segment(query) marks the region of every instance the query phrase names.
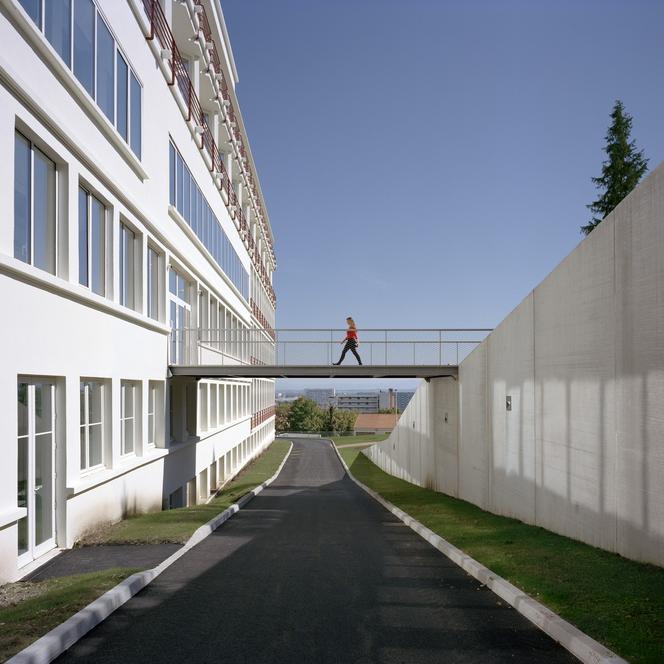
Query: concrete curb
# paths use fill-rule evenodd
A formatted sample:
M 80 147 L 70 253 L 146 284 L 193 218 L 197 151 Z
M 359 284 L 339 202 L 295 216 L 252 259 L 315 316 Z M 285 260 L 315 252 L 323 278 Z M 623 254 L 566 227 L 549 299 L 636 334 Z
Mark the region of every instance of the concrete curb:
M 351 480 L 420 536 L 481 583 L 487 587 L 580 660 L 586 664 L 628 664 L 626 661 L 532 598 L 503 578 L 499 576 L 459 549 L 451 544 L 355 478 L 334 443 L 329 441 Z
M 184 545 L 155 568 L 134 574 L 128 577 L 78 612 L 8 660 L 5 664 L 49 664 L 117 609 L 152 582 L 159 575 L 236 513 L 253 498 L 277 478 L 289 457 L 293 448 L 293 442 L 273 476 L 241 497 L 238 501 L 227 508 L 208 522 L 198 528 Z

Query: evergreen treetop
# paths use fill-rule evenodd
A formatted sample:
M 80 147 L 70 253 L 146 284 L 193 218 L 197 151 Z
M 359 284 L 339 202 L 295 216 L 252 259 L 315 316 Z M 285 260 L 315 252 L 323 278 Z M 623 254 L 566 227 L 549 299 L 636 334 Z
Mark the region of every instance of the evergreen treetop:
M 639 182 L 646 171 L 648 162 L 642 151 L 637 150 L 635 141 L 630 139 L 632 124 L 632 118 L 626 111 L 621 101 L 617 99 L 611 114 L 612 121 L 606 135 L 606 145 L 604 149 L 608 158 L 603 162 L 601 176 L 592 178 L 593 182 L 602 192 L 598 198 L 587 207 L 593 214 L 592 220 L 586 225 L 581 227 L 582 232 L 587 235 L 630 193 Z

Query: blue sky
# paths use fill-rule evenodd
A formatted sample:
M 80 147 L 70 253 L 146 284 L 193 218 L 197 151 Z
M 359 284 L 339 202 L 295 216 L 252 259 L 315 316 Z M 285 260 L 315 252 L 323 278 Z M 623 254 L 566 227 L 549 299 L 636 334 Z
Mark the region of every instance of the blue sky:
M 495 327 L 581 239 L 579 227 L 589 219 L 585 206 L 596 194 L 590 178 L 600 173 L 604 137 L 614 99 L 620 98 L 634 118 L 633 135 L 654 168 L 664 157 L 664 88 L 662 84 L 664 3 L 653 0 L 542 1 L 346 0 L 222 0 L 240 79 L 237 90 L 276 240 L 278 327 L 342 327 L 346 315 L 354 315 L 359 327 Z

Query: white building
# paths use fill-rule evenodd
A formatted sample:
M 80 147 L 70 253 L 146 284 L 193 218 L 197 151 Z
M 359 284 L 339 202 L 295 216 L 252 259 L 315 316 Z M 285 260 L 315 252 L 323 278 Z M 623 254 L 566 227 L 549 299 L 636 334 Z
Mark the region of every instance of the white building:
M 272 234 L 235 94 L 237 73 L 218 0 L 0 0 L 0 170 L 0 294 L 4 303 L 0 339 L 0 439 L 3 443 L 0 477 L 0 581 L 16 579 L 44 561 L 58 548 L 71 546 L 89 527 L 133 513 L 205 501 L 216 487 L 271 442 L 274 436 L 274 383 L 270 380 L 217 380 L 169 379 L 168 363 L 271 363 L 275 300 L 271 282 L 275 263 Z

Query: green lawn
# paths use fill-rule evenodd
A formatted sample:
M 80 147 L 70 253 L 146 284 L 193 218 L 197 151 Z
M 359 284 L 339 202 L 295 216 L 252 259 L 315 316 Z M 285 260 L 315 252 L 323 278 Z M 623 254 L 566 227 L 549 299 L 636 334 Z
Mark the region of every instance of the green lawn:
M 14 605 L 0 607 L 0 661 L 4 661 L 64 621 L 118 583 L 139 570 L 133 569 L 116 568 L 99 572 L 83 574 L 38 582 L 21 582 L 3 586 L 4 593 L 11 595 L 13 589 L 22 594 L 28 591 L 35 595 Z
M 357 449 L 347 448 L 340 452 L 355 477 L 435 532 L 523 590 L 597 640 L 613 650 L 633 664 L 661 664 L 664 660 L 664 569 L 651 565 L 638 563 L 513 519 L 493 515 L 463 501 L 407 483 L 384 473 Z
M 94 533 L 83 540 L 80 544 L 87 545 L 98 544 L 186 542 L 196 529 L 210 520 L 246 493 L 272 476 L 278 468 L 290 446 L 290 441 L 277 439 L 255 460 L 235 478 L 209 503 L 189 507 L 150 513 L 129 518 Z
M 389 437 L 389 434 L 360 434 L 362 435 L 335 436 L 330 439 L 338 446 L 357 443 L 368 443 L 379 442 L 385 440 Z

